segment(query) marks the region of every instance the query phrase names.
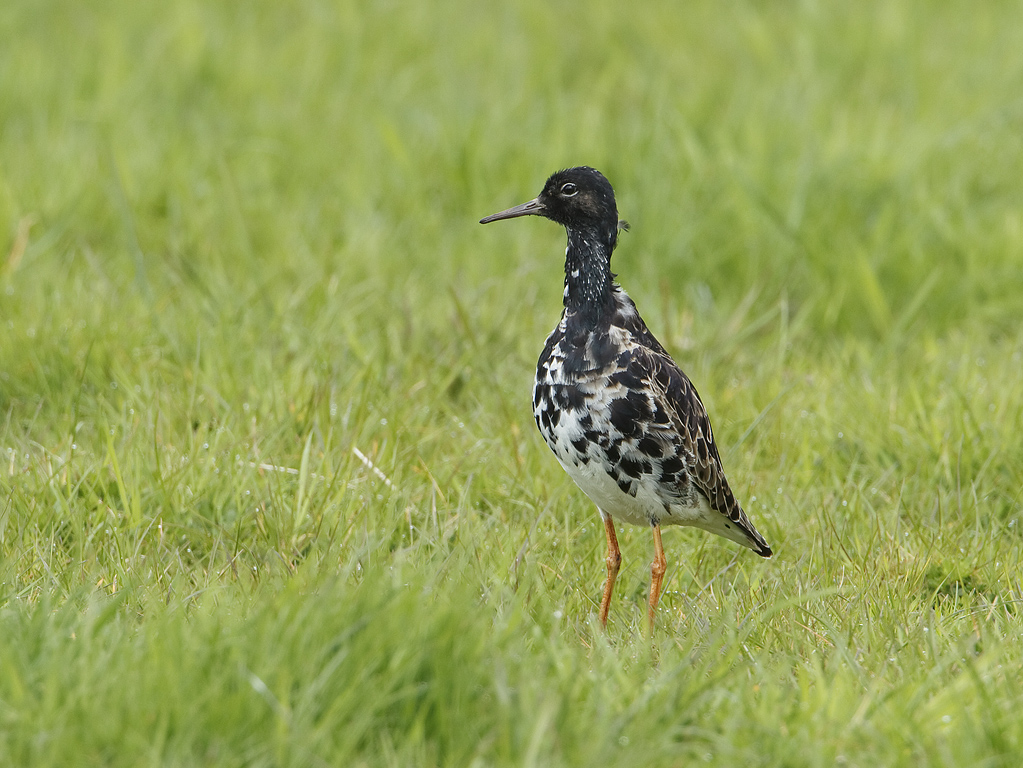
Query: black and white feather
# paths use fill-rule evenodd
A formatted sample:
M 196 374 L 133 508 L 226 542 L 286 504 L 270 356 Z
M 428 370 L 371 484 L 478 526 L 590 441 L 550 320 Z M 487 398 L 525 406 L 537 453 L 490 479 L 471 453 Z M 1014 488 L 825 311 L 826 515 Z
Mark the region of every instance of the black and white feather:
M 542 215 L 566 226 L 568 237 L 565 267 L 564 309 L 560 322 L 548 338 L 538 362 L 533 392 L 533 412 L 539 430 L 565 470 L 604 515 L 633 524 L 694 526 L 737 542 L 768 558 L 773 551 L 747 517 L 728 484 L 705 407 L 692 383 L 648 329 L 633 302 L 615 282 L 609 263 L 624 222 L 619 221 L 612 188 L 600 172 L 583 166 L 553 173 L 537 199 L 482 220 L 488 221 L 525 215 Z

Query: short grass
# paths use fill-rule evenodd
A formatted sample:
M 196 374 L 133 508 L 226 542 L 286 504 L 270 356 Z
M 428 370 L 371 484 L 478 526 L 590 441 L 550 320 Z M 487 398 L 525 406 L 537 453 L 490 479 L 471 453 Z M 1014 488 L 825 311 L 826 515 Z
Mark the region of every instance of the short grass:
M 177 2 L 164 4 L 11 0 L 0 7 L 0 646 L 0 765 L 418 766 L 847 765 L 1018 766 L 1023 760 L 1023 585 L 1020 578 L 1023 493 L 1023 60 L 1019 3 L 612 3 Z M 643 633 L 651 538 L 645 529 L 622 530 L 624 565 L 606 636 L 595 623 L 605 544 L 594 509 L 566 478 L 533 429 L 528 401 L 533 362 L 560 309 L 563 233 L 538 219 L 479 228 L 478 217 L 534 196 L 550 170 L 584 162 L 607 172 L 633 225 L 614 262 L 650 325 L 697 382 L 709 407 L 734 487 L 777 553 L 769 562 L 695 531 L 666 531 L 670 568 L 653 638 Z

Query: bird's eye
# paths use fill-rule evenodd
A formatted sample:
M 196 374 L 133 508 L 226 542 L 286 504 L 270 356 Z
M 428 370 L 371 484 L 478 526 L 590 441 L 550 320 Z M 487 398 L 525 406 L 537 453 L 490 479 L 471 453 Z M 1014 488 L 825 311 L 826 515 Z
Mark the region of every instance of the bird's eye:
M 563 196 L 570 197 L 575 195 L 578 191 L 577 186 L 573 183 L 569 182 L 564 184 L 561 189 L 561 193 Z

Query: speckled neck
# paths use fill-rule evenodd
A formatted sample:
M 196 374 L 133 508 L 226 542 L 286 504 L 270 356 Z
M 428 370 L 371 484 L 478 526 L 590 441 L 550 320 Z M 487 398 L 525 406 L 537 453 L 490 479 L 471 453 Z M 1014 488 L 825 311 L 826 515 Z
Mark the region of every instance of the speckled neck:
M 610 267 L 610 260 L 617 241 L 617 221 L 613 227 L 602 226 L 586 227 L 567 227 L 568 245 L 566 250 L 564 304 L 566 317 L 590 327 L 596 327 L 602 320 L 613 312 L 614 276 Z

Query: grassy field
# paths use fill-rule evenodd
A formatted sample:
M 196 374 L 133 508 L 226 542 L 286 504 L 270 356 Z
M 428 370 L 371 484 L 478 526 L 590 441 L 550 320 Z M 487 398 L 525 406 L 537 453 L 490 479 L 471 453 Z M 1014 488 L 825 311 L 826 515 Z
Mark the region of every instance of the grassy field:
M 1016 767 L 1023 761 L 1023 329 L 1023 7 L 1018 3 L 689 3 L 457 2 L 142 3 L 11 0 L 0 7 L 0 684 L 0 764 L 14 766 L 880 766 Z M 597 623 L 605 538 L 593 507 L 567 478 L 534 429 L 528 399 L 535 359 L 560 310 L 564 233 L 540 219 L 480 228 L 477 218 L 535 196 L 550 171 L 577 163 L 600 167 L 617 187 L 620 213 L 632 222 L 613 264 L 651 327 L 696 382 L 709 408 L 733 487 L 777 554 L 767 562 L 698 531 L 666 530 L 669 572 L 653 638 L 643 632 L 652 543 L 646 529 L 622 530 L 623 566 L 606 636 Z

